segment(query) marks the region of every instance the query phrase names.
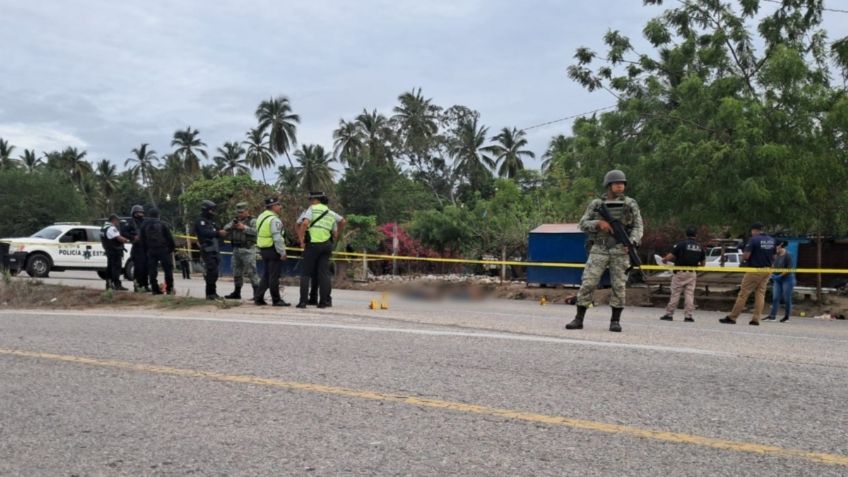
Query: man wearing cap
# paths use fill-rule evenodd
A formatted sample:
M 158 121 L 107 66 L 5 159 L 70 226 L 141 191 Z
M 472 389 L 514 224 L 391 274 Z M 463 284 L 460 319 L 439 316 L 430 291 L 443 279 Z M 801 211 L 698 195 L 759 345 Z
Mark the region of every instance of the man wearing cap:
M 745 307 L 749 295 L 754 291 L 755 297 L 753 315 L 748 325 L 759 326 L 759 320 L 765 304 L 765 295 L 770 275 L 768 271 L 745 272 L 734 307 L 729 315 L 719 320 L 720 323 L 729 324 L 735 324 L 738 317 Z M 748 267 L 766 269 L 771 267 L 773 262 L 776 251 L 775 239 L 767 234 L 763 233 L 763 224 L 756 223 L 751 226 L 751 240 L 746 244 L 743 254 L 743 260 Z
M 605 174 L 604 180 L 605 196 L 591 201 L 580 221 L 580 228 L 589 238 L 587 245 L 589 255 L 582 276 L 582 281 L 577 300 L 577 313 L 575 318 L 565 326 L 568 330 L 582 329 L 584 317 L 588 307 L 592 304 L 592 296 L 605 271 L 609 270 L 612 287 L 609 301 L 611 310 L 610 332 L 621 332 L 620 318 L 625 304 L 625 294 L 627 278 L 627 271 L 630 267 L 629 252 L 625 246 L 617 241 L 613 235 L 612 225 L 601 217 L 599 210 L 605 205 L 613 219 L 619 219 L 627 231 L 632 244 L 639 244 L 643 234 L 643 222 L 637 202 L 632 198 L 625 196 L 627 181 L 625 174 L 619 170 L 611 170 Z
M 342 231 L 346 222 L 344 218 L 330 209 L 322 200 L 326 198 L 326 194 L 322 192 L 311 192 L 308 197 L 311 204 L 299 217 L 298 236 L 300 245 L 304 248 L 300 281 L 300 295 L 297 308 L 305 308 L 308 303 L 309 283 L 313 274 L 317 273 L 319 294 L 318 308 L 326 308 L 331 306 L 331 282 L 329 272 L 329 265 L 333 247 L 333 241 Z
M 310 279 L 310 284 L 307 304 L 314 306 L 318 305 L 318 268 L 316 267 Z M 332 234 L 334 238 L 337 237 L 338 229 L 338 222 L 334 223 Z M 320 199 L 321 204 L 328 205 L 329 201 L 328 197 L 326 195 Z M 303 222 L 305 217 L 301 215 L 296 223 L 299 227 Z M 328 303 L 332 305 L 332 297 L 330 296 Z
M 660 319 L 666 321 L 672 321 L 674 312 L 678 305 L 681 293 L 684 295 L 684 322 L 694 322 L 693 314 L 695 308 L 694 295 L 697 273 L 692 270 L 674 270 L 671 285 L 671 296 L 664 315 Z M 674 262 L 675 267 L 689 267 L 704 266 L 706 258 L 703 248 L 696 239 L 697 231 L 695 227 L 687 227 L 686 232 L 686 239 L 676 244 L 673 250 L 662 259 L 663 263 Z
M 133 264 L 134 292 L 150 292 L 149 283 L 149 277 L 147 263 L 147 252 L 140 238 L 140 231 L 145 219 L 145 213 L 142 205 L 134 205 L 131 210 L 132 219 L 126 225 L 123 234 L 130 239 L 132 246 L 130 252 L 130 259 Z
M 216 283 L 218 278 L 220 258 L 219 254 L 220 250 L 219 239 L 226 235 L 226 231 L 220 228 L 215 220 L 216 209 L 217 207 L 215 203 L 209 200 L 203 200 L 201 203 L 201 216 L 195 223 L 195 230 L 199 243 L 201 259 L 204 265 L 205 292 L 207 300 L 213 300 L 222 298 L 217 294 L 216 287 Z
M 281 202 L 275 197 L 265 199 L 265 209 L 256 220 L 257 242 L 260 255 L 263 261 L 264 269 L 259 285 L 254 295 L 254 304 L 259 305 L 268 305 L 264 300 L 265 291 L 269 289 L 272 300 L 272 306 L 291 306 L 283 300 L 280 290 L 280 277 L 282 262 L 287 259 L 283 234 L 283 226 L 279 216 L 282 208 Z
M 239 202 L 236 206 L 236 217 L 223 228 L 228 232 L 232 247 L 232 262 L 234 281 L 234 291 L 224 297 L 228 299 L 241 299 L 241 290 L 245 277 L 249 278 L 253 291 L 254 299 L 256 298 L 256 294 L 260 281 L 256 268 L 256 246 L 257 232 L 256 227 L 257 223 L 256 218 L 251 216 L 247 202 Z
M 120 220 L 119 216 L 115 214 L 111 214 L 109 218 L 109 223 L 104 226 L 101 230 L 101 241 L 107 260 L 107 279 L 106 288 L 116 290 L 125 291 L 128 289 L 123 287 L 120 280 L 121 272 L 122 258 L 124 251 L 124 244 L 131 241 L 120 234 Z

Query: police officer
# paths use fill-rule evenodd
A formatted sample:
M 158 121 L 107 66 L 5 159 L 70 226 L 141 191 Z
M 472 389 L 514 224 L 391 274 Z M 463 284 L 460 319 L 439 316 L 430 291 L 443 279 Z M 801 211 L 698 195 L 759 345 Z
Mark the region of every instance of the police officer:
M 764 271 L 745 272 L 734 307 L 729 315 L 718 321 L 724 324 L 735 324 L 738 317 L 742 312 L 751 293 L 755 293 L 755 300 L 752 318 L 748 325 L 759 326 L 759 320 L 765 304 L 765 296 L 770 275 L 766 269 L 772 266 L 776 252 L 776 242 L 774 238 L 763 232 L 763 224 L 756 223 L 751 226 L 751 239 L 744 248 L 743 259 L 749 267 L 761 269 Z
M 666 321 L 672 321 L 674 312 L 679 302 L 682 292 L 684 296 L 684 322 L 694 322 L 693 314 L 695 309 L 694 296 L 697 272 L 687 270 L 674 270 L 671 285 L 671 296 L 664 315 L 660 319 Z M 687 227 L 686 232 L 686 239 L 676 244 L 673 250 L 662 259 L 663 263 L 674 262 L 674 266 L 687 267 L 704 266 L 706 258 L 703 248 L 696 239 L 697 231 L 695 227 Z
M 201 216 L 195 223 L 195 231 L 199 241 L 201 259 L 204 264 L 204 268 L 205 272 L 204 277 L 206 285 L 205 293 L 208 300 L 220 299 L 216 292 L 216 282 L 218 278 L 218 274 L 220 258 L 219 254 L 220 250 L 219 239 L 227 234 L 223 229 L 220 229 L 215 221 L 216 204 L 208 199 L 201 202 Z
M 226 224 L 224 228 L 227 232 L 232 246 L 232 261 L 234 281 L 234 291 L 224 297 L 228 299 L 241 299 L 241 289 L 243 285 L 244 277 L 248 277 L 251 283 L 255 300 L 260 280 L 256 268 L 256 246 L 257 232 L 256 228 L 257 220 L 250 213 L 247 202 L 236 203 L 236 218 Z
M 142 224 L 140 233 L 141 241 L 147 253 L 148 263 L 149 282 L 152 294 L 159 295 L 163 293 L 158 284 L 158 268 L 161 263 L 164 272 L 166 289 L 169 295 L 175 295 L 172 255 L 176 248 L 176 244 L 171 231 L 167 224 L 163 223 L 159 218 L 160 214 L 158 209 L 152 208 L 149 212 L 149 218 Z
M 254 295 L 254 303 L 260 306 L 268 304 L 264 301 L 265 290 L 270 290 L 273 306 L 291 306 L 282 299 L 279 283 L 282 263 L 287 258 L 283 236 L 283 227 L 279 216 L 282 206 L 276 197 L 264 199 L 266 209 L 257 219 L 257 244 L 264 267 L 263 274 L 259 286 Z
M 582 329 L 584 317 L 587 309 L 592 302 L 592 296 L 605 270 L 609 269 L 612 285 L 610 304 L 612 311 L 611 321 L 609 331 L 621 332 L 620 319 L 625 303 L 625 290 L 627 279 L 627 270 L 631 265 L 626 247 L 615 240 L 611 224 L 602 219 L 598 211 L 601 205 L 606 205 L 612 217 L 618 219 L 627 229 L 631 243 L 637 245 L 643 236 L 643 222 L 637 202 L 624 194 L 627 182 L 625 174 L 619 170 L 611 170 L 604 176 L 605 197 L 592 200 L 580 221 L 580 229 L 589 236 L 589 256 L 583 272 L 581 285 L 577 299 L 577 314 L 573 321 L 566 325 L 566 329 Z
M 319 293 L 318 308 L 331 307 L 331 282 L 329 272 L 329 265 L 333 247 L 333 240 L 343 229 L 346 221 L 343 217 L 329 209 L 322 201 L 327 196 L 322 192 L 311 192 L 308 197 L 312 205 L 301 214 L 299 219 L 298 236 L 300 245 L 304 248 L 300 281 L 300 296 L 297 308 L 305 308 L 308 303 L 309 282 L 313 274 L 317 272 Z
M 310 279 L 310 284 L 307 304 L 314 306 L 318 305 L 318 267 L 316 267 Z M 338 222 L 336 222 L 332 232 L 334 239 L 337 237 L 338 229 Z M 321 204 L 328 205 L 329 201 L 328 197 L 326 195 L 320 199 Z M 304 222 L 305 217 L 301 216 L 297 222 L 298 226 Z M 331 295 L 327 303 L 332 304 Z M 331 276 L 332 274 L 332 262 L 331 264 Z
M 130 253 L 130 259 L 133 263 L 134 291 L 139 292 L 150 291 L 147 264 L 147 254 L 143 245 L 140 241 L 140 230 L 145 218 L 145 213 L 142 205 L 134 205 L 131 210 L 131 220 L 127 223 L 123 234 L 130 239 L 132 245 Z
M 109 223 L 104 226 L 101 230 L 101 242 L 107 258 L 107 277 L 106 290 L 110 289 L 124 291 L 129 290 L 122 286 L 120 278 L 121 272 L 122 259 L 124 251 L 124 244 L 131 241 L 120 234 L 120 218 L 115 214 L 111 214 L 109 218 Z

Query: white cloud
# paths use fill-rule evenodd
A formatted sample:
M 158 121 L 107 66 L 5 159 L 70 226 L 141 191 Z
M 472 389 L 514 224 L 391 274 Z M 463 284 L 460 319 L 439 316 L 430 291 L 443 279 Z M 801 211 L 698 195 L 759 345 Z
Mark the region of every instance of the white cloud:
M 68 146 L 80 148 L 89 147 L 86 142 L 73 134 L 62 130 L 56 126 L 25 124 L 0 124 L 0 136 L 16 147 L 13 155 L 22 154 L 24 149 L 33 149 L 39 156 L 42 152 L 63 149 Z

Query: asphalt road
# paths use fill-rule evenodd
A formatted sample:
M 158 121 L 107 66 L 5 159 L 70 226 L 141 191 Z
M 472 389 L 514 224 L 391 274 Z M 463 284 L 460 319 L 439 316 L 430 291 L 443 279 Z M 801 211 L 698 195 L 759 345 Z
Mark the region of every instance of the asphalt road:
M 699 313 L 694 324 L 658 321 L 660 309 L 626 308 L 621 335 L 606 332 L 608 308 L 591 309 L 585 330 L 570 333 L 562 329 L 575 309 L 520 301 L 428 302 L 390 297 L 388 311 L 366 310 L 375 293 L 335 291 L 333 309 L 209 308 L 172 312 L 136 309 L 27 311 L 0 309 L 0 475 L 752 475 L 848 475 L 848 325 L 809 319 L 756 327 L 719 325 L 720 313 Z M 57 274 L 47 281 L 101 286 L 83 274 Z M 181 290 L 200 290 L 200 279 L 176 285 Z

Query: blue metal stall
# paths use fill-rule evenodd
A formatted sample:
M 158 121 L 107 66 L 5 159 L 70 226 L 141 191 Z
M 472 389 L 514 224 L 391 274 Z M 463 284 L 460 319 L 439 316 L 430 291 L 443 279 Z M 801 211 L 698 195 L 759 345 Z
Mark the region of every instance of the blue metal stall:
M 529 261 L 536 262 L 585 263 L 587 256 L 585 248 L 586 234 L 580 230 L 578 224 L 543 224 L 530 232 L 528 241 Z M 545 285 L 580 285 L 582 277 L 583 268 L 536 267 L 530 266 L 527 269 L 527 283 Z M 602 287 L 609 285 L 608 274 L 605 274 L 601 282 Z

